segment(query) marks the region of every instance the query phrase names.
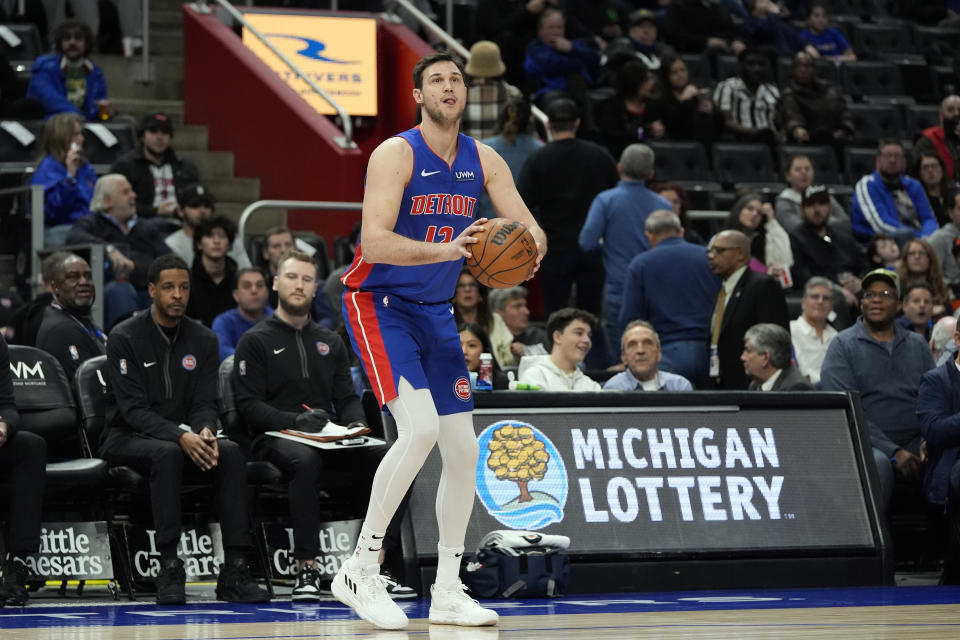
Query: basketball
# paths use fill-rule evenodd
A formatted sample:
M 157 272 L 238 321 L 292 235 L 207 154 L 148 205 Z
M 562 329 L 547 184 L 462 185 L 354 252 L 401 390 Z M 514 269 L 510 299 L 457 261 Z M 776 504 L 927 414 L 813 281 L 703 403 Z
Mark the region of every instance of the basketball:
M 521 284 L 532 274 L 538 254 L 535 240 L 522 222 L 500 218 L 495 218 L 484 224 L 483 229 L 473 235 L 479 241 L 468 246 L 472 255 L 466 259 L 467 267 L 480 284 L 492 288 L 507 288 Z

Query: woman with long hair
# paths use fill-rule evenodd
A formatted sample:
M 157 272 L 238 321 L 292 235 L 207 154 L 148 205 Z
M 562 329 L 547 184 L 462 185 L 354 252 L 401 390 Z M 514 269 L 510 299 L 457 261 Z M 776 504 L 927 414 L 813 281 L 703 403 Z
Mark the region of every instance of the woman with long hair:
M 684 230 L 684 240 L 693 244 L 706 245 L 706 243 L 700 234 L 688 225 L 687 216 L 687 212 L 690 206 L 690 199 L 684 188 L 680 185 L 675 183 L 656 183 L 649 186 L 650 190 L 656 193 L 671 203 L 672 208 L 674 212 L 679 217 Z
M 458 323 L 458 330 L 468 372 L 479 372 L 480 364 L 480 354 L 485 353 L 493 354 L 493 350 L 489 335 L 478 323 Z M 509 382 L 508 378 L 501 369 L 495 358 L 492 358 L 493 374 L 493 390 L 504 390 L 508 388 Z
M 793 264 L 793 257 L 788 234 L 776 219 L 772 205 L 764 201 L 759 193 L 747 193 L 739 198 L 732 207 L 724 228 L 738 230 L 747 235 L 751 243 L 751 255 L 750 268 L 780 278 Z
M 709 88 L 699 88 L 690 81 L 688 67 L 681 57 L 666 56 L 662 61 L 659 70 L 659 96 L 653 101 L 654 111 L 663 124 L 668 139 L 710 141 L 714 137 L 716 116 Z
M 454 314 L 457 324 L 466 323 L 477 323 L 489 333 L 493 328 L 493 316 L 487 304 L 485 289 L 470 272 L 467 267 L 463 267 L 459 276 L 455 293 L 452 302 L 454 309 Z
M 944 278 L 939 261 L 931 245 L 925 240 L 917 238 L 910 240 L 902 246 L 901 256 L 897 269 L 901 291 L 905 291 L 913 284 L 927 283 L 931 288 L 933 294 L 934 316 L 941 315 L 945 310 L 952 297 L 950 290 Z
M 500 154 L 507 164 L 515 181 L 528 157 L 544 144 L 537 136 L 531 133 L 531 109 L 529 101 L 522 96 L 510 99 L 499 115 L 496 129 L 497 134 L 482 141 Z M 493 218 L 497 215 L 484 191 L 477 206 L 475 217 Z
M 929 202 L 940 227 L 951 221 L 947 212 L 951 205 L 948 199 L 953 188 L 942 159 L 935 153 L 921 152 L 912 165 L 910 175 L 920 181 L 923 186 Z

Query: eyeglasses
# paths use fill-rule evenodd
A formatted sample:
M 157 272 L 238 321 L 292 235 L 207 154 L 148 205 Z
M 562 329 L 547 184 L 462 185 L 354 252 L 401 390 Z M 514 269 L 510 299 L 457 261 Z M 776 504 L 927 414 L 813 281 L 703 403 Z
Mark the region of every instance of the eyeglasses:
M 884 298 L 892 300 L 897 300 L 897 294 L 895 291 L 887 290 L 866 290 L 863 295 L 863 300 L 871 300 L 877 298 Z
M 721 254 L 729 250 L 738 248 L 732 246 L 728 247 L 712 246 L 706 249 L 707 254 L 714 253 Z

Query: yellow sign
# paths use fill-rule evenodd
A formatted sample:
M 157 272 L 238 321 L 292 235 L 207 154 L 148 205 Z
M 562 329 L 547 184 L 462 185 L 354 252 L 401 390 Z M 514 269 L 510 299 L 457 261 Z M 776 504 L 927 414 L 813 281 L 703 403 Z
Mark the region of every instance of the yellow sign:
M 376 20 L 372 18 L 350 18 L 317 16 L 246 13 L 245 18 L 280 51 L 307 75 L 349 114 L 357 116 L 377 116 L 377 75 Z M 321 114 L 336 114 L 335 110 L 286 64 L 255 36 L 244 28 L 243 43 Z

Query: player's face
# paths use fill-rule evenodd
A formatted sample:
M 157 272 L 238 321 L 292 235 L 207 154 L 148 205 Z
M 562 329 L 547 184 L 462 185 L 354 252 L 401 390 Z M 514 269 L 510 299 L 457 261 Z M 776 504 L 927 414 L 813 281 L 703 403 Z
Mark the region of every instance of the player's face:
M 561 355 L 566 361 L 578 364 L 584 360 L 592 345 L 592 330 L 589 324 L 576 318 L 566 326 L 563 331 L 554 331 L 554 349 L 558 349 Z
M 647 327 L 637 326 L 625 333 L 622 339 L 622 350 L 621 357 L 624 364 L 628 367 L 635 378 L 639 380 L 648 380 L 654 375 L 662 354 L 654 332 Z
M 458 68 L 452 61 L 441 61 L 428 66 L 423 72 L 421 89 L 414 89 L 413 93 L 415 101 L 422 107 L 424 115 L 437 124 L 447 124 L 454 123 L 459 121 L 465 108 L 467 92 L 463 77 Z
M 480 356 L 483 350 L 483 346 L 481 340 L 472 332 L 468 330 L 460 331 L 460 341 L 468 371 L 478 371 L 480 363 Z
M 265 281 L 263 275 L 255 272 L 246 272 L 238 278 L 237 287 L 233 294 L 234 298 L 237 303 L 239 308 L 248 312 L 258 312 L 264 308 L 267 298 L 267 291 Z
M 289 314 L 301 316 L 309 312 L 317 288 L 316 275 L 316 269 L 315 264 L 289 258 L 278 266 L 278 272 L 274 279 L 274 290 L 278 292 L 278 300 L 281 307 Z
M 71 258 L 64 262 L 53 283 L 53 292 L 58 302 L 66 308 L 83 314 L 88 313 L 95 299 L 95 288 L 93 282 L 91 269 L 87 262 L 80 257 Z
M 158 320 L 162 323 L 175 324 L 184 313 L 189 300 L 190 292 L 190 278 L 189 273 L 186 269 L 173 268 L 161 271 L 156 283 L 149 283 L 148 288 L 149 294 L 153 300 L 153 306 Z

